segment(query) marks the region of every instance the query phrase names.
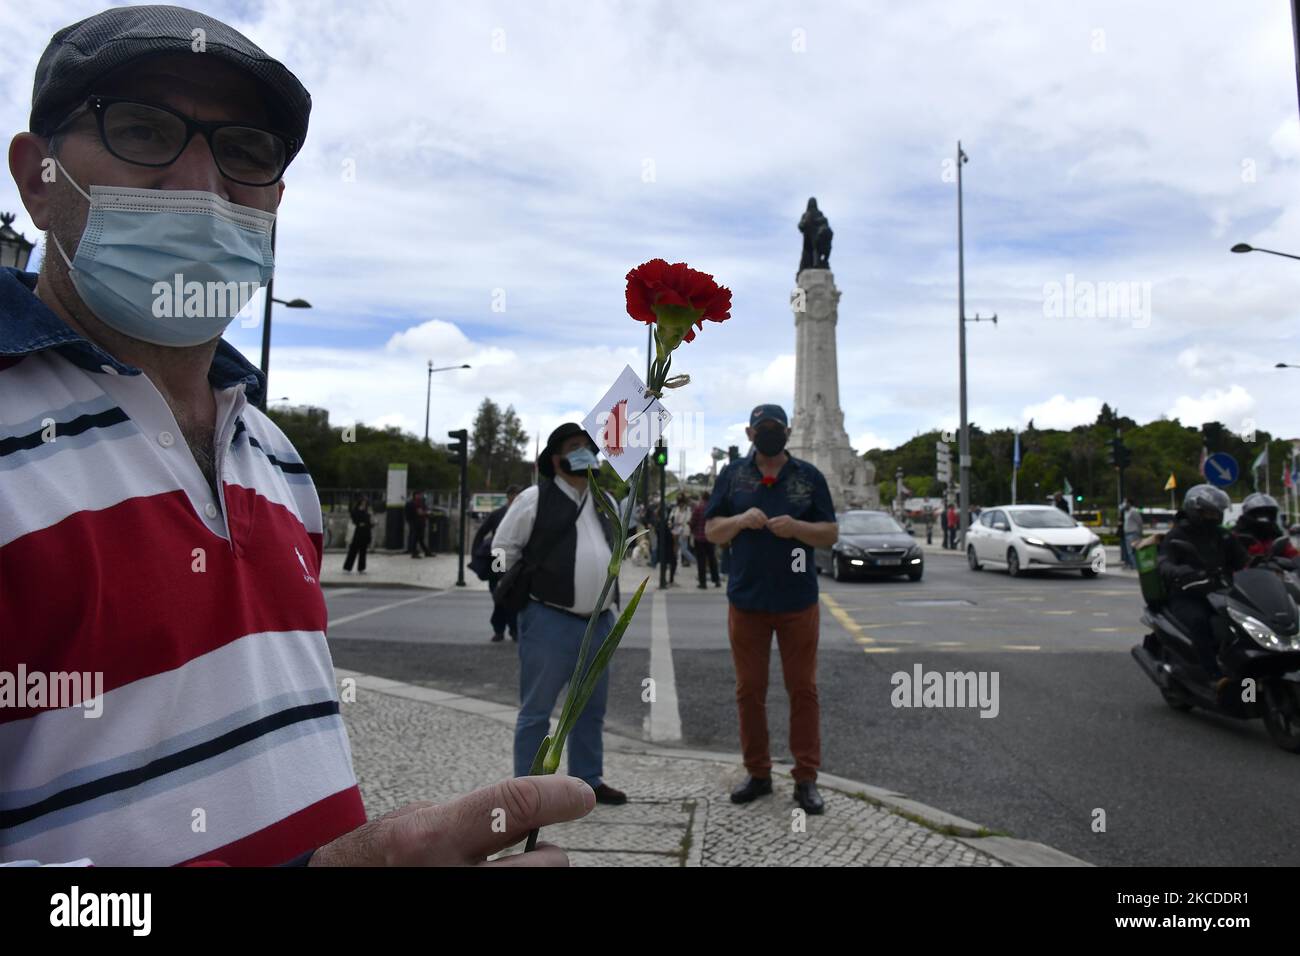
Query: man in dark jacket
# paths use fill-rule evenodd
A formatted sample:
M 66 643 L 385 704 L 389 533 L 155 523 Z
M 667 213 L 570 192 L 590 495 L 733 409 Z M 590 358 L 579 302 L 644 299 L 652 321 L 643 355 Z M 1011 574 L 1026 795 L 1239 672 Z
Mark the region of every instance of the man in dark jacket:
M 423 555 L 432 555 L 425 540 L 425 532 L 427 513 L 423 495 L 418 492 L 412 492 L 405 506 L 405 516 L 409 531 L 409 553 L 412 558 L 419 558 Z
M 371 540 L 373 518 L 369 506 L 369 497 L 363 494 L 350 510 L 350 517 L 356 529 L 350 543 L 343 567 L 344 572 L 351 572 L 354 564 L 358 565 L 358 573 L 366 574 L 366 556 Z
M 490 592 L 494 593 L 499 582 L 504 575 L 502 551 L 493 547 L 493 540 L 497 529 L 509 508 L 522 489 L 520 485 L 510 485 L 507 489 L 507 503 L 489 514 L 477 531 L 471 547 L 471 569 L 488 582 Z M 502 642 L 507 628 L 512 640 L 517 641 L 517 615 L 499 607 L 494 603 L 490 621 L 493 633 L 490 642 Z
M 1181 623 L 1196 643 L 1202 666 L 1211 677 L 1223 676 L 1217 661 L 1218 636 L 1212 630 L 1213 612 L 1205 593 L 1223 588 L 1231 579 L 1232 573 L 1246 566 L 1249 557 L 1243 545 L 1222 527 L 1223 516 L 1230 502 L 1226 492 L 1207 484 L 1200 484 L 1189 489 L 1182 508 L 1175 517 L 1174 526 L 1165 536 L 1161 546 L 1157 568 L 1165 582 L 1170 613 Z

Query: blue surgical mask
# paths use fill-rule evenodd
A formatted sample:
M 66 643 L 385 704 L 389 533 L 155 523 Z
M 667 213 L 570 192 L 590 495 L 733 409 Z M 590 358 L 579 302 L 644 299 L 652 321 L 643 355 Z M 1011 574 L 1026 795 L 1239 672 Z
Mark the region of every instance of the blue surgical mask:
M 597 457 L 589 448 L 583 447 L 571 452 L 562 459 L 564 470 L 570 474 L 585 474 L 588 467 L 595 469 L 599 466 Z
M 232 203 L 210 192 L 154 190 L 91 185 L 88 195 L 58 163 L 58 168 L 91 205 L 86 226 L 72 261 L 52 233 L 57 248 L 70 270 L 71 281 L 85 305 L 106 325 L 131 338 L 163 346 L 182 347 L 198 345 L 218 337 L 258 289 L 263 289 L 274 271 L 271 235 L 275 214 Z

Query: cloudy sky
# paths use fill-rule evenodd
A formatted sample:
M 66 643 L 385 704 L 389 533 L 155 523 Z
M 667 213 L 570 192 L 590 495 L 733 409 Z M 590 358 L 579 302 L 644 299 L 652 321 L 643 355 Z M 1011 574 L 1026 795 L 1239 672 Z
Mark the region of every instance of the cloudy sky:
M 733 289 L 733 318 L 683 347 L 673 365 L 695 380 L 667 403 L 694 426 L 689 469 L 704 468 L 709 448 L 738 442 L 750 406 L 794 398 L 794 329 L 788 302 L 801 247 L 796 223 L 809 196 L 816 196 L 835 232 L 831 264 L 841 295 L 838 336 L 841 401 L 854 447 L 889 446 L 957 420 L 956 140 L 964 142 L 967 314 L 998 312 L 999 325 L 968 325 L 970 418 L 983 426 L 1070 426 L 1093 419 L 1104 400 L 1142 421 L 1163 415 L 1295 435 L 1298 370 L 1273 370 L 1275 361 L 1300 362 L 1296 317 L 1300 263 L 1264 254 L 1230 255 L 1235 242 L 1300 253 L 1300 135 L 1289 9 L 1285 0 L 1166 2 L 713 2 L 334 2 L 233 0 L 196 6 L 236 26 L 298 73 L 316 103 L 305 148 L 289 171 L 280 219 L 276 296 L 308 298 L 312 311 L 276 309 L 270 395 L 329 408 L 332 419 L 424 429 L 426 360 L 473 369 L 434 374 L 432 433 L 469 425 L 483 396 L 515 406 L 532 434 L 588 412 L 626 363 L 645 373 L 645 332 L 623 310 L 624 274 L 650 257 L 689 262 Z M 5 3 L 0 4 L 0 124 L 25 130 L 35 63 L 52 32 L 103 7 L 79 0 Z M 261 330 L 232 327 L 229 338 L 256 361 Z M 35 235 L 6 177 L 0 208 L 19 212 L 16 227 Z

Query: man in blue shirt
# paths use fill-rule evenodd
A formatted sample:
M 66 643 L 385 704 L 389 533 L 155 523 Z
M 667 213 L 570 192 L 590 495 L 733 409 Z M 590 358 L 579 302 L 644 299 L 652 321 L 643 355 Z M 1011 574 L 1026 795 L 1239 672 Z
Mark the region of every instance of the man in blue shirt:
M 754 408 L 746 434 L 755 447 L 749 456 L 730 463 L 717 478 L 705 515 L 707 540 L 719 546 L 731 542 L 731 571 L 728 581 L 728 631 L 737 678 L 737 697 L 742 751 L 748 777 L 731 795 L 732 802 L 745 803 L 771 792 L 771 763 L 766 716 L 766 696 L 772 633 L 776 634 L 790 706 L 790 749 L 794 759 L 795 799 L 808 814 L 822 814 L 824 805 L 815 785 L 820 759 L 819 704 L 816 682 L 816 655 L 819 633 L 818 588 L 813 548 L 829 548 L 839 537 L 832 501 L 824 476 L 812 464 L 791 457 L 784 449 L 790 433 L 787 416 L 781 406 L 766 404 Z

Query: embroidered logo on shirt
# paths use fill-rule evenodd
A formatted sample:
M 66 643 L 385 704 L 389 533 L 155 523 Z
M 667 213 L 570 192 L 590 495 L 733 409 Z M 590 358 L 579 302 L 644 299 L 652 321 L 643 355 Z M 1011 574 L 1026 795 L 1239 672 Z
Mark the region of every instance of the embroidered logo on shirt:
M 315 578 L 310 575 L 308 567 L 304 557 L 295 545 L 294 550 L 298 560 L 302 568 L 304 576 L 304 580 L 309 583 L 315 583 Z

